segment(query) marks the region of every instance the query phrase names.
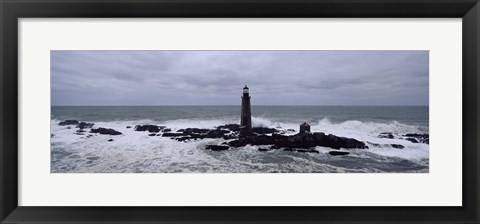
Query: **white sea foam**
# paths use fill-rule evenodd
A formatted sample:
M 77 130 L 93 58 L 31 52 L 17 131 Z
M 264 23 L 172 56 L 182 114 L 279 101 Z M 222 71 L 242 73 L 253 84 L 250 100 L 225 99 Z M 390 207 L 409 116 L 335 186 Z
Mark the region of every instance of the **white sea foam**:
M 397 122 L 381 123 L 354 121 L 348 121 L 337 123 L 324 119 L 311 126 L 312 131 L 353 138 L 366 142 L 372 142 L 380 145 L 367 144 L 369 149 L 347 150 L 352 153 L 347 157 L 332 157 L 327 153 L 333 149 L 318 146 L 319 154 L 288 152 L 277 150 L 266 152 L 258 152 L 259 146 L 247 146 L 241 149 L 234 149 L 222 152 L 205 150 L 205 146 L 209 144 L 220 144 L 226 140 L 220 139 L 206 139 L 194 141 L 180 142 L 169 138 L 156 136 L 148 136 L 149 132 L 139 132 L 134 130 L 134 126 L 138 124 L 151 124 L 168 126 L 174 132 L 180 129 L 189 127 L 210 128 L 229 123 L 238 123 L 238 120 L 193 120 L 184 119 L 158 122 L 148 120 L 102 122 L 95 122 L 94 128 L 103 127 L 121 131 L 123 135 L 113 136 L 94 134 L 90 137 L 88 131 L 83 135 L 75 134 L 76 128 L 72 126 L 58 126 L 59 120 L 51 120 L 52 168 L 52 172 L 377 172 L 379 168 L 371 167 L 352 168 L 347 165 L 341 166 L 337 164 L 338 160 L 345 160 L 349 158 L 368 158 L 370 154 L 391 158 L 398 158 L 410 160 L 414 163 L 424 163 L 429 156 L 429 145 L 410 142 L 402 139 L 390 139 L 378 138 L 378 134 L 382 132 L 391 132 L 397 138 L 406 133 L 420 133 L 418 127 Z M 266 118 L 260 117 L 252 117 L 253 127 L 268 127 L 298 130 L 298 124 L 274 122 Z M 402 144 L 405 149 L 395 149 L 388 144 Z

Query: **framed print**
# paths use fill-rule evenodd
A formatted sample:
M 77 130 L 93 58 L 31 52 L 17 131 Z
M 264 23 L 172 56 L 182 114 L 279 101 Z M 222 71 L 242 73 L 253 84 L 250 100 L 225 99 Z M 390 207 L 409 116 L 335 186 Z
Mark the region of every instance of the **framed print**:
M 46 1 L 2 1 L 1 150 L 1 223 L 47 223 L 51 222 L 102 223 L 122 222 L 141 223 L 191 222 L 290 223 L 307 222 L 346 223 L 384 222 L 397 223 L 426 222 L 478 223 L 478 53 L 479 6 L 477 1 L 304 1 L 271 1 L 255 2 L 215 1 Z

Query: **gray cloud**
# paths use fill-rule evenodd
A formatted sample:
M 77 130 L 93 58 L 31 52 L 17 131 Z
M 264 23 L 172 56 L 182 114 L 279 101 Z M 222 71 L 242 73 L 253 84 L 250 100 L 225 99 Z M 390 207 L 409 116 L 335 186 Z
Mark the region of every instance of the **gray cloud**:
M 239 105 L 243 84 L 249 84 L 253 105 L 428 105 L 429 69 L 429 51 L 51 51 L 51 79 L 52 105 Z

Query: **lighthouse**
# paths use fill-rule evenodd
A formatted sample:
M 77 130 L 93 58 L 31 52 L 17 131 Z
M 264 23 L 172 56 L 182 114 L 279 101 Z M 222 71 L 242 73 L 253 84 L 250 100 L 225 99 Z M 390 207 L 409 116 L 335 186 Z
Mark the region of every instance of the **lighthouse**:
M 251 113 L 250 100 L 249 89 L 246 84 L 243 90 L 242 100 L 241 111 L 240 134 L 241 137 L 247 136 L 251 134 L 252 130 Z

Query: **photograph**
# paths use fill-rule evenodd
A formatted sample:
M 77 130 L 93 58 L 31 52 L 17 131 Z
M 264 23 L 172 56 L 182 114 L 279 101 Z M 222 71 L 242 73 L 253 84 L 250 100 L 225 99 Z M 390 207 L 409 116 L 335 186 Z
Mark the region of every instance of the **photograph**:
M 50 50 L 50 173 L 429 173 L 429 50 Z

